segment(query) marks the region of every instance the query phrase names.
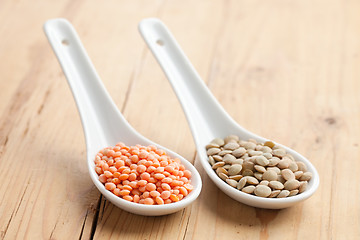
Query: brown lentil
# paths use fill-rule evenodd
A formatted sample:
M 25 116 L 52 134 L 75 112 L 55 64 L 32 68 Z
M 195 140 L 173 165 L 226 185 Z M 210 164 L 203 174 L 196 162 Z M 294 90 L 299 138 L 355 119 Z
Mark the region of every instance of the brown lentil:
M 237 181 L 238 181 L 242 178 L 244 177 L 241 175 L 233 175 L 235 176 L 231 176 L 228 178 L 236 180 Z
M 300 192 L 299 191 L 298 189 L 293 189 L 295 190 L 291 190 L 288 196 L 288 197 L 296 195 Z
M 231 186 L 235 188 L 237 187 L 237 183 L 239 183 L 235 180 L 229 178 L 225 180 L 227 181 L 226 182 Z
M 286 181 L 284 185 L 284 188 L 287 190 L 293 190 L 299 188 L 300 184 L 301 183 L 297 180 L 293 179 Z
M 278 196 L 278 194 L 282 191 L 278 190 L 273 190 L 269 196 L 267 197 L 272 198 L 273 198 L 277 196 Z
M 260 172 L 261 173 L 267 172 L 266 171 L 265 167 L 264 167 L 260 165 L 255 165 L 254 167 L 256 171 Z
M 281 169 L 281 174 L 284 179 L 287 180 L 295 179 L 295 175 L 294 175 L 293 171 L 292 171 L 289 169 L 283 169 L 282 171 Z
M 225 180 L 229 177 L 227 175 L 223 173 L 219 173 L 218 175 L 222 180 L 227 181 Z
M 258 184 L 260 185 L 264 185 L 268 186 L 269 185 L 269 181 L 265 180 L 263 180 Z
M 272 181 L 277 180 L 277 176 L 278 176 L 276 172 L 272 170 L 268 170 L 263 174 L 263 178 L 262 176 L 263 180 L 265 180 Z
M 240 190 L 246 193 L 249 193 L 250 194 L 254 192 L 255 188 L 256 187 L 252 185 L 248 185 L 250 186 L 247 186 L 241 189 L 243 190 Z
M 221 150 L 218 148 L 211 148 L 207 150 L 207 155 L 212 156 L 210 155 L 214 155 L 220 152 Z
M 214 169 L 216 169 L 225 165 L 225 162 L 219 162 L 215 163 L 212 167 Z
M 268 197 L 271 193 L 272 192 L 271 188 L 265 185 L 259 185 L 261 184 L 257 185 L 254 191 L 254 193 L 256 196 L 263 197 Z
M 232 175 L 237 175 L 242 169 L 242 165 L 238 164 L 233 164 L 229 169 L 228 171 L 229 175 L 234 176 Z
M 306 191 L 307 185 L 312 176 L 311 172 L 308 172 L 305 164 L 299 161 L 295 161 L 294 157 L 286 152 L 286 150 L 270 141 L 263 143 L 258 142 L 252 138 L 247 141 L 241 140 L 235 135 L 229 135 L 225 139 L 217 138 L 211 141 L 205 148 L 209 158 L 209 163 L 220 178 L 232 187 L 236 188 L 245 193 L 252 194 L 259 197 L 278 198 L 291 197 Z
M 308 182 L 306 181 L 301 181 L 300 184 L 299 189 L 299 193 L 301 193 L 305 191 L 307 187 Z
M 230 141 L 232 142 L 227 143 L 223 148 L 226 150 L 234 150 L 240 147 L 240 145 L 238 143 L 234 142 Z
M 241 190 L 245 185 L 246 185 L 247 181 L 246 177 L 242 177 L 244 178 L 241 178 L 237 185 L 237 189 Z
M 291 191 L 286 190 L 282 190 L 277 196 L 277 198 L 284 198 L 289 196 L 290 192 Z
M 277 190 L 281 190 L 285 187 L 284 186 L 281 182 L 277 181 L 270 181 L 269 184 L 270 187 Z
M 303 173 L 303 174 L 300 178 L 299 180 L 302 181 L 309 181 L 311 179 L 312 175 L 312 173 L 310 172 L 307 172 Z

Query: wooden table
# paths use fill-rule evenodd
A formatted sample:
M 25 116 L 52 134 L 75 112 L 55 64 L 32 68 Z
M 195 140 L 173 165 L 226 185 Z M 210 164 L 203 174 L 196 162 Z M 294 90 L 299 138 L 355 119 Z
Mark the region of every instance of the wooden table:
M 0 5 L 0 162 L 0 239 L 255 239 L 360 239 L 359 145 L 360 141 L 360 5 L 358 1 L 325 0 L 313 1 L 302 0 L 214 1 L 109 0 L 105 1 L 66 0 L 52 1 L 21 1 L 1 0 Z M 201 195 L 190 207 L 171 215 L 159 217 L 146 217 L 134 215 L 117 208 L 103 198 L 90 179 L 86 165 L 85 144 L 80 120 L 75 103 L 60 67 L 42 30 L 43 23 L 49 18 L 66 17 L 76 28 L 105 85 L 124 116 L 140 133 L 160 144 L 179 153 L 194 163 L 202 175 L 203 187 Z M 233 118 L 247 129 L 265 137 L 287 145 L 308 157 L 319 171 L 321 183 L 316 195 L 296 206 L 281 210 L 256 209 L 234 201 L 218 189 L 209 179 L 195 158 L 195 146 L 184 115 L 176 97 L 157 63 L 138 33 L 137 23 L 145 17 L 158 17 L 166 23 L 210 89 Z

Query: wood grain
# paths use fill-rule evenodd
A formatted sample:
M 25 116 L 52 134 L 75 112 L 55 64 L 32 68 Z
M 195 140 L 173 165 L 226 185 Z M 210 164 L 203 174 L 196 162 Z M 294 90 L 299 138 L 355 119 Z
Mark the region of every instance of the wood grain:
M 258 0 L 168 1 L 164 0 L 52 1 L 19 1 L 1 0 L 0 8 L 0 99 L 0 239 L 270 239 L 360 239 L 360 200 L 359 177 L 360 99 L 358 92 L 360 85 L 360 1 L 322 0 L 315 1 L 301 0 Z M 85 144 L 79 116 L 64 76 L 41 29 L 46 19 L 64 17 L 73 23 L 105 85 L 119 108 L 128 120 L 141 134 L 183 155 L 199 169 L 204 183 L 200 198 L 189 207 L 177 213 L 161 217 L 142 217 L 125 212 L 105 200 L 91 182 L 86 167 Z M 293 148 L 308 157 L 319 171 L 321 184 L 315 195 L 297 206 L 281 210 L 256 209 L 234 201 L 216 188 L 198 163 L 194 144 L 182 110 L 167 80 L 137 31 L 137 22 L 146 17 L 159 17 L 169 27 L 187 55 L 219 101 L 235 120 L 249 130 Z

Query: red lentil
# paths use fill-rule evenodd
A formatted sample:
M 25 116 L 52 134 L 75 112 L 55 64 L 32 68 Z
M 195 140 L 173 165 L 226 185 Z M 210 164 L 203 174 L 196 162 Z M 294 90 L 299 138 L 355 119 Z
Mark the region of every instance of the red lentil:
M 99 181 L 104 184 L 106 189 L 110 191 L 115 195 L 128 201 L 141 204 L 152 205 L 161 205 L 179 201 L 188 195 L 193 189 L 190 179 L 192 173 L 183 166 L 179 159 L 171 159 L 164 151 L 153 146 L 144 146 L 138 145 L 129 147 L 122 143 L 118 143 L 115 147 L 108 147 L 101 150 L 95 157 L 95 170 L 99 177 Z

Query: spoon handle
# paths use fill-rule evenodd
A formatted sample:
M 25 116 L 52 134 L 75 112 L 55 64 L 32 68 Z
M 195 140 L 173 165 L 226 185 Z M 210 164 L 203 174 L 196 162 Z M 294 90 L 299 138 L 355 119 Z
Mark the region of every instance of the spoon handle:
M 78 108 L 80 114 L 88 150 L 96 150 L 115 143 L 121 139 L 119 135 L 114 129 L 122 129 L 122 135 L 131 135 L 130 131 L 132 128 L 121 114 L 107 92 L 88 56 L 73 26 L 66 19 L 54 19 L 47 21 L 44 25 L 44 30 L 49 41 L 58 59 L 65 74 Z
M 173 88 L 181 104 L 186 116 L 192 132 L 197 147 L 203 148 L 202 144 L 210 141 L 215 137 L 223 137 L 224 132 L 231 134 L 232 129 L 237 125 L 235 122 L 222 107 L 207 87 L 177 43 L 175 39 L 165 25 L 159 20 L 155 18 L 149 18 L 141 21 L 139 25 L 139 30 L 142 36 L 156 58 L 165 73 Z M 222 126 L 221 133 L 219 130 L 219 125 Z

